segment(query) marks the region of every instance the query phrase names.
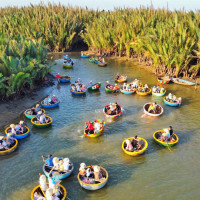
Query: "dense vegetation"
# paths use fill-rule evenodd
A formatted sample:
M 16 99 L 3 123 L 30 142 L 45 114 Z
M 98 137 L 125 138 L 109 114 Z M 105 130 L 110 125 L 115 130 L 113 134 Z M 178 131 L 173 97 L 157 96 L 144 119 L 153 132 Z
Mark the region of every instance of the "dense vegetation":
M 44 78 L 50 71 L 52 67 L 42 64 L 45 60 L 47 53 L 47 47 L 43 43 L 42 38 L 38 39 L 37 41 L 33 39 L 26 39 L 21 35 L 11 40 L 0 35 L 0 96 L 4 96 L 11 97 L 25 93 L 25 91 L 31 91 L 36 83 L 39 84 L 43 82 Z
M 195 12 L 176 11 L 172 12 L 164 9 L 154 10 L 153 8 L 127 9 L 117 9 L 113 11 L 97 11 L 79 8 L 65 7 L 60 4 L 56 5 L 49 4 L 46 6 L 41 4 L 37 6 L 32 6 L 21 8 L 10 8 L 0 9 L 0 89 L 1 95 L 9 95 L 18 93 L 25 88 L 33 88 L 33 82 L 41 81 L 50 69 L 46 66 L 42 64 L 46 56 L 47 49 L 50 51 L 65 51 L 84 42 L 86 43 L 91 50 L 97 51 L 101 54 L 105 53 L 136 58 L 147 65 L 151 65 L 155 67 L 157 74 L 169 74 L 177 76 L 189 76 L 195 78 L 200 70 L 200 12 Z

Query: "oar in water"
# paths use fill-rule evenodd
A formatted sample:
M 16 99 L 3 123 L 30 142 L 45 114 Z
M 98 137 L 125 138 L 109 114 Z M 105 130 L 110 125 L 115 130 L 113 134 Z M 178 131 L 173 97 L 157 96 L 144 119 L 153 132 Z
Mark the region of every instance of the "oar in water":
M 173 152 L 169 146 L 167 141 L 166 144 L 167 142 L 167 146 L 170 152 Z

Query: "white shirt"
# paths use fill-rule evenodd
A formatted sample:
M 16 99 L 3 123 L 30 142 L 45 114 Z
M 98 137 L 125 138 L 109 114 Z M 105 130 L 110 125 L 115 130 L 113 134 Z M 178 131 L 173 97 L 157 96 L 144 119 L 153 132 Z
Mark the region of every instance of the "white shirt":
M 100 130 L 100 124 L 99 123 L 95 123 L 94 126 L 97 132 L 98 131 Z

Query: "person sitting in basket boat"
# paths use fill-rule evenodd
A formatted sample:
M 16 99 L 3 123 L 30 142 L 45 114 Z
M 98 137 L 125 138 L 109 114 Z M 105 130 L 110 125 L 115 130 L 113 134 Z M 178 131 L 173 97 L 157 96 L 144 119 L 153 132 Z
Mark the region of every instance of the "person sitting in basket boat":
M 46 114 L 44 113 L 43 112 L 40 116 L 39 120 L 39 124 L 45 124 L 50 122 L 50 120 L 47 116 L 46 118 Z
M 85 163 L 81 163 L 80 165 L 79 172 L 80 178 L 82 182 L 89 184 L 93 184 L 100 183 L 104 181 L 106 177 L 104 176 L 103 175 L 99 166 L 95 165 L 96 166 L 91 166 L 86 169 L 86 165 Z
M 36 115 L 39 110 L 40 112 L 41 108 L 39 104 L 36 104 L 36 107 L 32 107 L 30 111 L 28 112 L 27 113 L 27 114 L 32 115 Z
M 9 147 L 5 139 L 4 140 L 4 136 L 0 136 L 0 151 L 4 151 L 9 149 Z
M 163 131 L 164 131 L 160 136 L 158 139 L 161 141 L 166 142 L 175 142 L 175 138 L 174 140 L 173 135 L 174 134 L 172 126 L 169 126 L 169 128 L 164 128 Z
M 116 83 L 113 89 L 115 91 L 119 90 L 119 88 L 117 84 Z
M 90 80 L 88 86 L 91 87 L 93 86 L 93 84 L 92 80 Z
M 45 194 L 47 200 L 60 200 L 61 198 L 61 194 L 62 194 L 60 190 L 60 186 L 59 185 L 61 181 L 55 181 L 52 177 L 51 170 L 48 178 L 49 185 L 48 183 L 47 185 L 47 180 L 45 175 L 39 173 L 39 183 L 42 190 Z M 37 198 L 40 194 L 37 192 L 34 193 L 34 197 L 37 196 Z
M 137 139 L 137 135 L 136 134 L 135 138 L 131 139 L 133 140 L 129 140 L 127 139 L 125 143 L 125 148 L 126 150 L 131 152 L 138 151 L 142 149 L 142 145 L 141 141 Z
M 148 112 L 151 113 L 156 114 L 157 112 L 157 106 L 158 106 L 156 102 L 151 104 L 150 105 L 148 109 Z
M 43 155 L 41 156 L 43 161 L 45 164 L 46 165 L 49 167 L 53 167 L 53 159 L 51 154 L 47 156 L 47 160 L 46 158 L 45 160 Z
M 94 130 L 93 123 L 91 123 L 90 121 L 86 123 L 85 133 L 88 134 L 94 134 Z
M 6 139 L 7 146 L 10 147 L 14 144 L 15 140 L 13 137 L 12 133 L 8 133 Z
M 12 124 L 10 126 L 10 130 L 9 128 L 8 132 L 11 132 L 13 136 L 15 135 L 19 135 L 25 133 L 27 130 L 25 126 L 24 121 L 20 121 L 19 124 L 16 125 Z
M 144 89 L 140 91 L 144 92 L 148 92 L 149 87 L 148 86 L 146 83 L 144 86 Z

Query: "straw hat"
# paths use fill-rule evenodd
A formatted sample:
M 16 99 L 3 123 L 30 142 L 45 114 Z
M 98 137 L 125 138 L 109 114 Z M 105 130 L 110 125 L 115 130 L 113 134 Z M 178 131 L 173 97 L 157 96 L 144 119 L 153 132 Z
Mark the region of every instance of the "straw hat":
M 42 111 L 38 111 L 38 114 L 42 114 Z
M 109 81 L 106 81 L 106 83 L 109 83 Z
M 96 165 L 96 166 L 93 167 L 94 171 L 95 172 L 99 172 L 100 171 L 100 167 Z
M 37 104 L 36 103 L 36 107 L 39 107 L 41 105 Z
M 56 95 L 51 95 L 54 96 Z
M 15 128 L 15 125 L 13 124 L 10 125 L 11 128 Z
M 2 140 L 4 137 L 5 136 L 0 136 L 0 140 Z
M 58 157 L 54 157 L 53 159 L 53 163 L 54 165 L 59 163 L 59 158 Z
M 114 85 L 117 86 L 117 84 Z
M 52 196 L 53 194 L 53 189 L 52 188 L 48 188 L 46 192 L 47 196 Z
M 81 168 L 85 168 L 86 166 L 86 164 L 85 163 L 81 163 L 80 166 Z
M 24 122 L 25 121 L 20 121 L 19 124 L 23 124 Z
M 39 179 L 40 182 L 46 182 L 46 176 L 45 175 L 41 175 Z

